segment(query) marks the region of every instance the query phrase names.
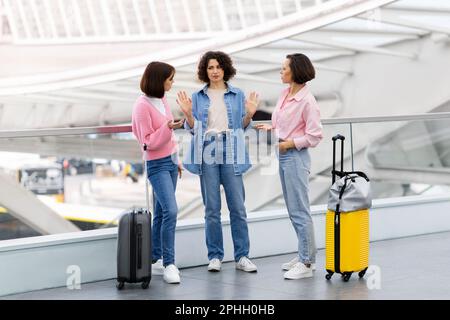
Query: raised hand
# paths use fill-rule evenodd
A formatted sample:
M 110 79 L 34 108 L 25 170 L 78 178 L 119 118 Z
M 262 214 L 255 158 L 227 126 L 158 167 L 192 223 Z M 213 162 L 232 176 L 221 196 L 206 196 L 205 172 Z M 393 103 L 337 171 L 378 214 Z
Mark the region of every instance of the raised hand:
M 248 98 L 245 102 L 245 105 L 247 112 L 248 113 L 253 116 L 255 113 L 259 103 L 259 98 L 257 93 L 255 92 L 251 92 Z
M 187 117 L 191 117 L 192 115 L 192 101 L 190 97 L 189 98 L 185 91 L 181 91 L 177 93 L 177 97 L 176 101 L 182 111 L 186 116 Z

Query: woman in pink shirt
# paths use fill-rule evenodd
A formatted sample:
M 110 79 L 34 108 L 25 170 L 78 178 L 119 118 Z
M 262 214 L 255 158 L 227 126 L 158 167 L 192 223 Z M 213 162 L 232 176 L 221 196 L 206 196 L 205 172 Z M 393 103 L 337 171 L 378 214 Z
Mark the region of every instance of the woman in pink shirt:
M 289 262 L 282 265 L 282 269 L 287 271 L 283 276 L 287 279 L 296 279 L 312 277 L 315 269 L 315 261 L 316 251 L 313 222 L 310 214 L 309 197 L 309 178 L 311 162 L 308 148 L 317 146 L 322 138 L 322 128 L 319 108 L 315 99 L 306 83 L 315 78 L 315 70 L 309 58 L 302 54 L 291 54 L 286 57 L 280 73 L 282 82 L 290 85 L 281 94 L 272 116 L 272 125 L 261 124 L 254 127 L 263 130 L 274 130 L 279 142 L 279 172 L 283 193 L 289 216 L 298 238 L 298 256 Z
M 163 273 L 164 280 L 169 283 L 180 283 L 179 271 L 175 265 L 174 250 L 175 230 L 178 210 L 175 195 L 178 172 L 181 178 L 181 167 L 178 163 L 177 152 L 177 146 L 173 130 L 182 127 L 184 121 L 175 122 L 169 106 L 165 97 L 165 92 L 170 90 L 174 80 L 175 70 L 172 66 L 162 62 L 151 62 L 146 68 L 141 80 L 140 87 L 143 93 L 135 102 L 132 115 L 132 131 L 141 146 L 146 145 L 143 157 L 147 164 L 147 176 L 153 188 L 154 208 L 152 240 L 152 266 L 153 274 Z

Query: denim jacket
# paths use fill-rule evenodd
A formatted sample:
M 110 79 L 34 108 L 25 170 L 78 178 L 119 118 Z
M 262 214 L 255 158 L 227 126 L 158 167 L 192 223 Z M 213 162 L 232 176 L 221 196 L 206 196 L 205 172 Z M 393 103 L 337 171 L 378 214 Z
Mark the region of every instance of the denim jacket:
M 251 165 L 247 149 L 245 144 L 244 131 L 252 127 L 252 122 L 245 128 L 243 128 L 243 120 L 246 114 L 245 103 L 245 94 L 238 88 L 234 87 L 227 83 L 227 89 L 224 95 L 224 100 L 227 111 L 229 134 L 230 139 L 227 139 L 227 158 L 231 155 L 230 163 L 233 163 L 235 175 L 241 175 L 250 169 Z M 192 112 L 194 119 L 194 128 L 190 127 L 187 121 L 185 121 L 184 128 L 190 131 L 192 135 L 191 140 L 190 147 L 184 158 L 183 165 L 190 172 L 201 176 L 202 170 L 203 152 L 205 140 L 205 135 L 208 124 L 208 110 L 210 106 L 210 100 L 207 94 L 208 86 L 207 84 L 200 90 L 192 94 Z

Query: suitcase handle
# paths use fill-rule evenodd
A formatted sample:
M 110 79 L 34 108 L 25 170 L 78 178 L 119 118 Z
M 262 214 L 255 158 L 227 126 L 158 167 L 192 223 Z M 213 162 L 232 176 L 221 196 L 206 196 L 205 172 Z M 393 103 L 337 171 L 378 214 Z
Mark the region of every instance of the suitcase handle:
M 334 141 L 339 140 L 344 141 L 345 139 L 345 137 L 339 134 L 335 135 L 337 136 L 332 137 L 333 142 Z
M 144 173 L 145 179 L 146 195 L 146 199 L 147 213 L 150 214 L 151 210 L 150 212 L 149 197 L 149 186 L 147 168 L 147 162 L 144 158 Z M 142 146 L 144 152 L 148 151 L 147 150 L 147 145 L 144 143 Z
M 332 179 L 332 183 L 333 185 L 336 179 L 336 141 L 339 140 L 341 141 L 341 168 L 340 172 L 343 172 L 344 170 L 343 166 L 344 154 L 344 143 L 345 137 L 339 134 L 338 134 L 333 137 L 332 136 L 333 146 L 333 160 Z
M 137 237 L 138 241 L 137 246 L 138 259 L 137 268 L 140 269 L 142 268 L 142 225 L 140 224 L 138 225 L 137 226 Z

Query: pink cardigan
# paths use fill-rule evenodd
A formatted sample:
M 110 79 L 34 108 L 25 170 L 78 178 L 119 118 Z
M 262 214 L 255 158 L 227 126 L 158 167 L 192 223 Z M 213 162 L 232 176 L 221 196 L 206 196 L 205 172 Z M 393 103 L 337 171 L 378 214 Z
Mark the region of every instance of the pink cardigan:
M 162 98 L 166 113 L 165 116 L 142 95 L 136 101 L 133 108 L 132 117 L 132 130 L 141 147 L 145 143 L 147 146 L 147 151 L 143 156 L 143 160 L 153 160 L 163 158 L 171 155 L 177 151 L 177 145 L 173 131 L 167 126 L 167 122 L 174 119 L 165 97 Z

